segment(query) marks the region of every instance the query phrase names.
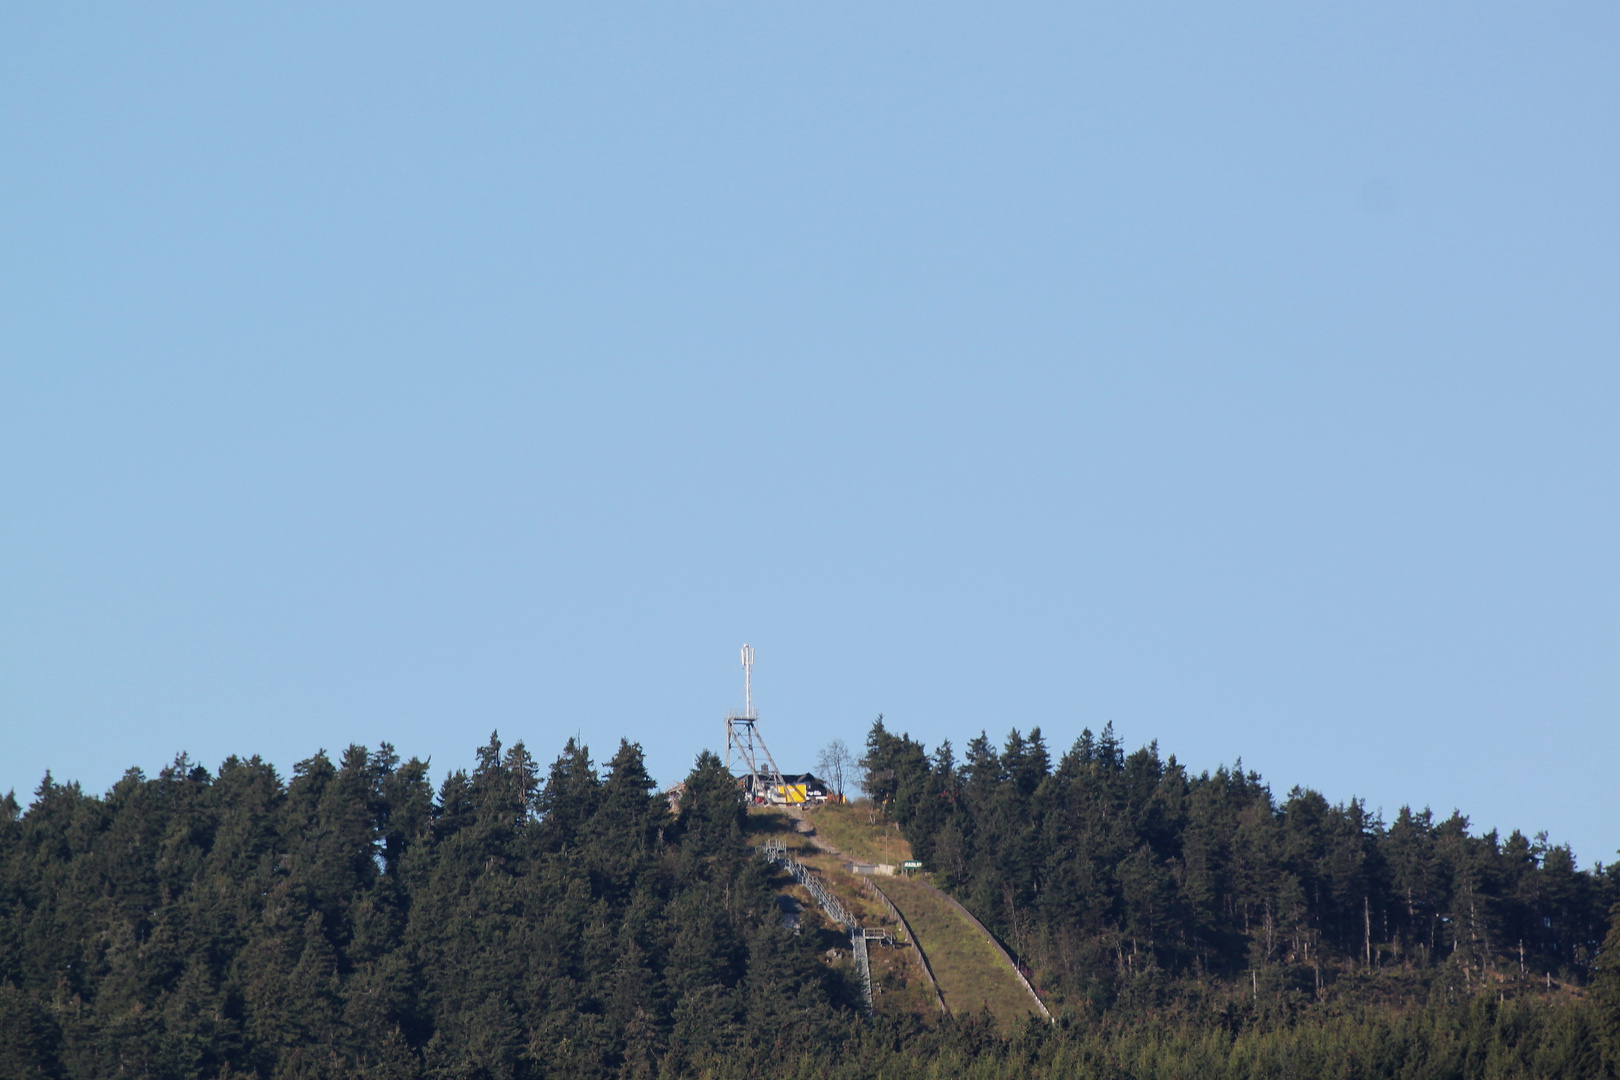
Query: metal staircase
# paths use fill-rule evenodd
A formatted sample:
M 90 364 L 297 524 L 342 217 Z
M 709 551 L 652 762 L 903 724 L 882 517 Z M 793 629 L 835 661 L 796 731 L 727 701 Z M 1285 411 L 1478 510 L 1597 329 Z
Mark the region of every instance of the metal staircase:
M 878 928 L 862 928 L 856 919 L 813 871 L 788 853 L 784 841 L 773 837 L 757 849 L 760 856 L 773 864 L 786 869 L 799 884 L 803 885 L 830 919 L 839 924 L 849 933 L 861 989 L 862 1011 L 869 1016 L 873 1013 L 873 996 L 868 941 L 894 946 L 895 940 L 889 931 Z

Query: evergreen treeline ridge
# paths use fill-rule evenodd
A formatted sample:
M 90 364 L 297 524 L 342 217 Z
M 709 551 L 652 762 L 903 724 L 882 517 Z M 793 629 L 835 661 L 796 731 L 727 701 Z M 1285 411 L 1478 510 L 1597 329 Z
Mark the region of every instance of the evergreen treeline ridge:
M 430 787 L 425 763 L 359 747 L 301 762 L 287 781 L 259 758 L 227 760 L 215 774 L 183 757 L 151 778 L 133 770 L 101 798 L 46 777 L 25 813 L 13 796 L 0 800 L 0 1080 L 223 1077 L 517 1080 L 552 1077 L 1131 1077 L 1613 1077 L 1620 1058 L 1620 919 L 1605 942 L 1540 938 L 1536 953 L 1584 988 L 1515 998 L 1460 973 L 1505 962 L 1500 948 L 1391 954 L 1383 963 L 1445 974 L 1405 1003 L 1328 993 L 1306 1009 L 1285 985 L 1300 966 L 1275 945 L 1296 924 L 1274 911 L 1272 957 L 1259 953 L 1256 924 L 1216 923 L 1238 943 L 1178 937 L 1174 891 L 1137 892 L 1127 861 L 1146 846 L 1174 883 L 1198 814 L 1185 808 L 1205 783 L 1237 791 L 1239 829 L 1288 831 L 1299 792 L 1275 806 L 1252 773 L 1192 778 L 1148 749 L 1126 757 L 1106 734 L 1046 769 L 1038 732 L 995 751 L 978 739 L 963 767 L 877 725 L 868 744 L 868 782 L 970 908 L 1018 947 L 1053 997 L 1059 1021 L 1003 1036 L 989 1017 L 858 1016 L 848 970 L 784 927 L 777 895 L 788 883 L 758 857 L 737 786 L 714 753 L 699 754 L 676 808 L 654 791 L 638 746 L 623 742 L 601 770 L 572 739 L 548 769 L 492 736 L 474 767 Z M 1025 826 L 1068 846 L 1040 862 L 1041 874 L 1093 875 L 1094 917 L 1039 899 L 1054 890 L 1047 876 L 1009 876 L 1000 892 L 988 889 L 999 844 L 1021 842 L 999 814 L 1020 807 Z M 1112 870 L 1068 832 L 1092 803 L 1137 841 Z M 1324 962 L 1348 965 L 1355 942 L 1311 905 L 1315 877 L 1300 886 Z M 1577 918 L 1600 921 L 1613 876 L 1569 868 Z M 1367 883 L 1390 833 L 1353 807 L 1325 808 L 1321 822 L 1359 813 Z M 1472 886 L 1475 908 L 1498 937 L 1511 894 L 1481 875 Z M 1501 853 L 1512 846 L 1429 824 L 1434 844 Z M 1120 973 L 1121 943 L 1134 927 L 1141 936 Z M 1267 873 L 1295 873 L 1286 844 Z M 1458 912 L 1455 886 L 1428 901 Z M 1070 958 L 1040 950 L 1063 940 L 1079 944 Z M 1151 840 L 1180 837 L 1168 855 Z
M 1242 980 L 1308 1001 L 1320 998 L 1321 979 L 1349 971 L 1445 972 L 1460 991 L 1532 979 L 1583 984 L 1590 978 L 1620 887 L 1620 867 L 1579 870 L 1570 849 L 1519 833 L 1471 835 L 1467 818 L 1456 812 L 1444 820 L 1403 806 L 1392 823 L 1380 821 L 1358 799 L 1336 806 L 1314 791 L 1297 787 L 1279 801 L 1256 773 L 1238 766 L 1194 775 L 1153 744 L 1127 754 L 1108 726 L 1099 736 L 1087 730 L 1054 765 L 1039 729 L 1011 732 L 999 749 L 981 732 L 958 764 L 948 741 L 930 753 L 921 742 L 887 731 L 880 717 L 869 733 L 864 764 L 868 792 L 899 822 L 917 858 L 1009 945 L 1055 997 L 1094 1011 L 1128 1002 L 1150 1008 L 1210 980 Z
M 183 758 L 150 780 L 132 770 L 101 799 L 46 778 L 25 815 L 11 796 L 0 807 L 0 1077 L 181 1077 L 652 1076 L 698 1057 L 722 1057 L 737 1048 L 828 1043 L 851 1021 L 851 988 L 779 919 L 771 870 L 752 855 L 737 787 L 715 754 L 699 755 L 676 814 L 654 790 L 638 746 L 623 742 L 602 774 L 572 739 L 544 778 L 521 743 L 504 752 L 493 736 L 471 773 L 453 772 L 434 794 L 421 761 L 351 746 L 335 764 L 322 753 L 297 765 L 289 783 L 258 758 L 227 760 L 215 775 Z

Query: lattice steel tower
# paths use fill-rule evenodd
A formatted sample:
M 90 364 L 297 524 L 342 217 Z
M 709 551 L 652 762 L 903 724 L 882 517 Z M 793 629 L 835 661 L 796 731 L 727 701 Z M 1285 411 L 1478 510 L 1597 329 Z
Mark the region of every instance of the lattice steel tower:
M 727 760 L 728 771 L 738 762 L 748 769 L 745 789 L 751 802 L 776 802 L 785 800 L 785 782 L 757 727 L 758 718 L 753 704 L 751 690 L 751 671 L 754 660 L 754 650 L 746 643 L 740 651 L 745 677 L 745 707 L 742 714 L 731 713 L 726 716 Z

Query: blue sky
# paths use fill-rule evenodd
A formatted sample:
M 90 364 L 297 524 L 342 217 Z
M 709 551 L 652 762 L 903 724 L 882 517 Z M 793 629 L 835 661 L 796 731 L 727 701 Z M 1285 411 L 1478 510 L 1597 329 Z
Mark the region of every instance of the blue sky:
M 831 737 L 858 744 L 875 714 L 930 743 L 1039 725 L 1056 749 L 1111 720 L 1129 746 L 1153 740 L 1196 770 L 1241 758 L 1282 792 L 1297 783 L 1393 812 L 1405 801 L 1572 843 L 1585 866 L 1620 849 L 1620 145 L 1620 12 L 1613 5 L 931 6 L 289 6 L 272 9 L 7 7 L 0 29 L 0 786 L 26 797 L 46 770 L 102 791 L 128 767 L 259 752 L 285 769 L 319 749 L 386 740 L 444 770 L 467 765 L 492 728 L 549 760 L 577 732 L 605 759 L 621 735 L 641 742 L 660 781 L 678 779 L 742 695 L 737 647 L 753 643 L 762 727 L 784 768 L 806 767 Z

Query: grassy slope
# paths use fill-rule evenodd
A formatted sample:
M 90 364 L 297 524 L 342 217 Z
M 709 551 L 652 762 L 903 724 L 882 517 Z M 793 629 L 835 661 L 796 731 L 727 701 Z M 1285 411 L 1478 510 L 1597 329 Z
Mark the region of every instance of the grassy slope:
M 867 892 L 864 881 L 844 870 L 842 861 L 812 846 L 794 831 L 790 815 L 778 809 L 754 808 L 750 810 L 749 829 L 759 839 L 774 835 L 784 840 L 791 854 L 819 873 L 826 884 L 863 926 L 888 928 L 899 937 L 902 932 L 879 900 Z M 874 987 L 874 1008 L 879 1015 L 909 1014 L 927 1020 L 937 1015 L 937 1008 L 912 948 L 873 947 L 869 951 Z M 849 966 L 849 938 L 837 927 L 814 917 L 806 919 L 806 926 L 816 928 L 819 949 L 837 951 L 837 965 Z M 810 910 L 817 910 L 808 892 L 783 874 L 783 890 L 796 897 Z
M 923 882 L 898 877 L 881 881 L 881 886 L 905 916 L 926 953 L 949 1009 L 958 1016 L 987 1008 L 1005 1030 L 1020 1026 L 1035 1009 L 1027 993 L 997 952 L 954 908 Z
M 1022 1024 L 1034 1008 L 1020 982 L 989 943 L 932 889 L 904 877 L 883 877 L 879 884 L 907 919 L 929 961 L 948 1006 L 955 1015 L 970 1014 L 986 1007 L 1006 1030 Z M 912 857 L 908 845 L 893 827 L 873 817 L 866 802 L 822 806 L 808 813 L 820 839 L 861 861 L 898 863 Z
M 864 801 L 851 804 L 830 804 L 818 807 L 808 813 L 808 819 L 815 828 L 818 836 L 852 858 L 864 862 L 898 864 L 912 858 L 909 846 L 894 824 L 885 824 L 880 816 L 874 821 L 869 805 Z

